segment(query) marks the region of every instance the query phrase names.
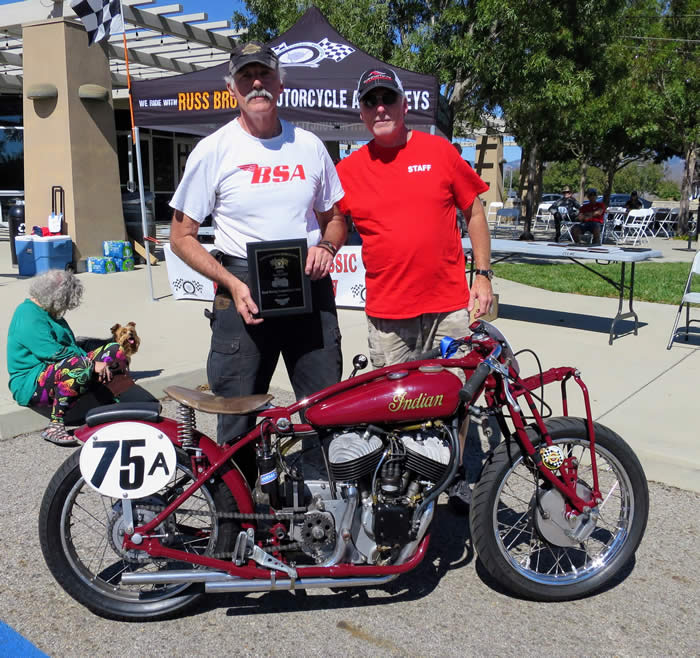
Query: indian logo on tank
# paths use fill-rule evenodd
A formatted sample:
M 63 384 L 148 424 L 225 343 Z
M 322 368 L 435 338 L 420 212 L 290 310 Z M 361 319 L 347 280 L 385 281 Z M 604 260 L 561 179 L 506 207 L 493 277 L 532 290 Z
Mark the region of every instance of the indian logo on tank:
M 394 413 L 405 410 L 427 408 L 438 407 L 442 405 L 444 397 L 443 395 L 426 395 L 422 393 L 418 396 L 413 398 L 408 397 L 404 391 L 400 394 L 396 394 L 393 398 L 392 401 L 388 406 L 389 411 Z

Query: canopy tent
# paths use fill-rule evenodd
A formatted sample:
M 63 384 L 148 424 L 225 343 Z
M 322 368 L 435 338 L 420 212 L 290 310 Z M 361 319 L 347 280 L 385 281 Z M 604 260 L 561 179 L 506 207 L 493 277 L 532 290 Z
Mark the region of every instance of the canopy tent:
M 359 119 L 359 106 L 356 95 L 357 80 L 363 71 L 388 65 L 359 49 L 336 32 L 317 8 L 312 7 L 287 31 L 269 43 L 278 55 L 285 69 L 284 90 L 279 101 L 279 116 L 311 131 L 324 140 L 367 140 L 370 136 Z M 236 116 L 237 112 L 223 79 L 228 72 L 228 62 L 201 71 L 152 80 L 132 81 L 132 95 L 135 125 L 140 127 L 203 135 L 207 135 Z M 412 128 L 450 135 L 447 109 L 434 76 L 421 74 L 392 66 L 402 80 L 409 106 L 407 121 Z

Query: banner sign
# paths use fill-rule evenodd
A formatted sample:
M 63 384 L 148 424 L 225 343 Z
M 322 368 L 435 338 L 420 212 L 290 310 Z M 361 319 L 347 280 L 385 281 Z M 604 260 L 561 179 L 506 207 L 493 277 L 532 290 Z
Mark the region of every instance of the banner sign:
M 336 255 L 331 268 L 331 274 L 337 307 L 354 308 L 364 308 L 366 295 L 365 278 L 365 270 L 361 255 L 361 246 L 345 246 L 340 249 Z
M 388 66 L 358 49 L 333 29 L 318 9 L 311 7 L 293 27 L 269 44 L 277 53 L 284 70 L 283 90 L 278 102 L 279 116 L 294 123 L 329 124 L 335 129 L 348 124 L 361 125 L 356 88 L 359 77 L 366 69 Z M 237 114 L 236 102 L 228 91 L 224 78 L 228 73 L 228 62 L 192 73 L 152 80 L 132 81 L 132 90 L 135 124 L 142 127 L 206 134 L 233 119 Z M 437 123 L 439 89 L 435 76 L 421 74 L 392 66 L 403 83 L 409 108 L 408 121 L 417 126 L 431 126 Z
M 337 307 L 348 308 L 365 308 L 365 269 L 361 259 L 361 246 L 347 246 L 341 248 L 335 256 L 331 270 L 331 274 Z M 166 243 L 164 250 L 169 283 L 175 300 L 186 299 L 191 300 L 210 301 L 214 299 L 215 289 L 213 282 L 191 268 L 172 252 L 170 245 Z M 214 244 L 203 244 L 205 248 L 210 251 L 214 249 Z

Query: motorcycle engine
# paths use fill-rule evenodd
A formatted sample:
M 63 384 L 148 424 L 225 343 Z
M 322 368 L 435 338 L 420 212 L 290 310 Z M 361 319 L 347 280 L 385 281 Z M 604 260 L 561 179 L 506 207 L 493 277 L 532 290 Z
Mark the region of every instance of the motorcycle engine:
M 337 482 L 354 482 L 373 472 L 381 460 L 385 445 L 378 436 L 349 432 L 335 437 L 331 442 L 328 449 L 331 474 Z M 405 455 L 401 460 L 400 476 L 404 475 L 407 470 L 420 478 L 435 483 L 442 477 L 449 462 L 450 450 L 444 439 L 434 435 L 417 432 L 402 434 L 398 439 Z M 384 491 L 392 491 L 391 487 L 384 483 Z M 394 468 L 388 470 L 395 471 L 398 469 Z M 395 479 L 390 474 L 389 479 Z
M 295 485 L 286 488 L 283 497 L 288 508 L 301 517 L 290 527 L 290 539 L 318 564 L 332 564 L 345 561 L 358 564 L 389 564 L 398 557 L 402 549 L 415 540 L 411 533 L 414 513 L 426 494 L 444 475 L 450 463 L 451 452 L 445 429 L 435 428 L 385 433 L 361 428 L 348 430 L 325 437 L 329 471 L 335 486 L 335 496 L 328 480 L 305 480 L 295 489 Z

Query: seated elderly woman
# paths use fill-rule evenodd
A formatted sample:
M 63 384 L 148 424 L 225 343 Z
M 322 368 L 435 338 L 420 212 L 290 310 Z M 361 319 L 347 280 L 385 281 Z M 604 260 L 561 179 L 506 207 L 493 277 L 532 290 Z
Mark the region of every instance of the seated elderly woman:
M 41 433 L 44 439 L 58 445 L 76 445 L 77 443 L 64 426 L 64 416 L 79 397 L 100 383 L 110 382 L 115 373 L 128 371 L 128 361 L 119 343 L 111 342 L 87 352 L 78 345 L 72 330 L 64 318 L 65 313 L 80 306 L 84 286 L 71 271 L 51 270 L 33 279 L 29 292 L 30 296 L 17 307 L 10 324 L 7 345 L 7 361 L 10 378 L 9 387 L 16 402 L 23 406 L 51 406 L 50 425 Z

